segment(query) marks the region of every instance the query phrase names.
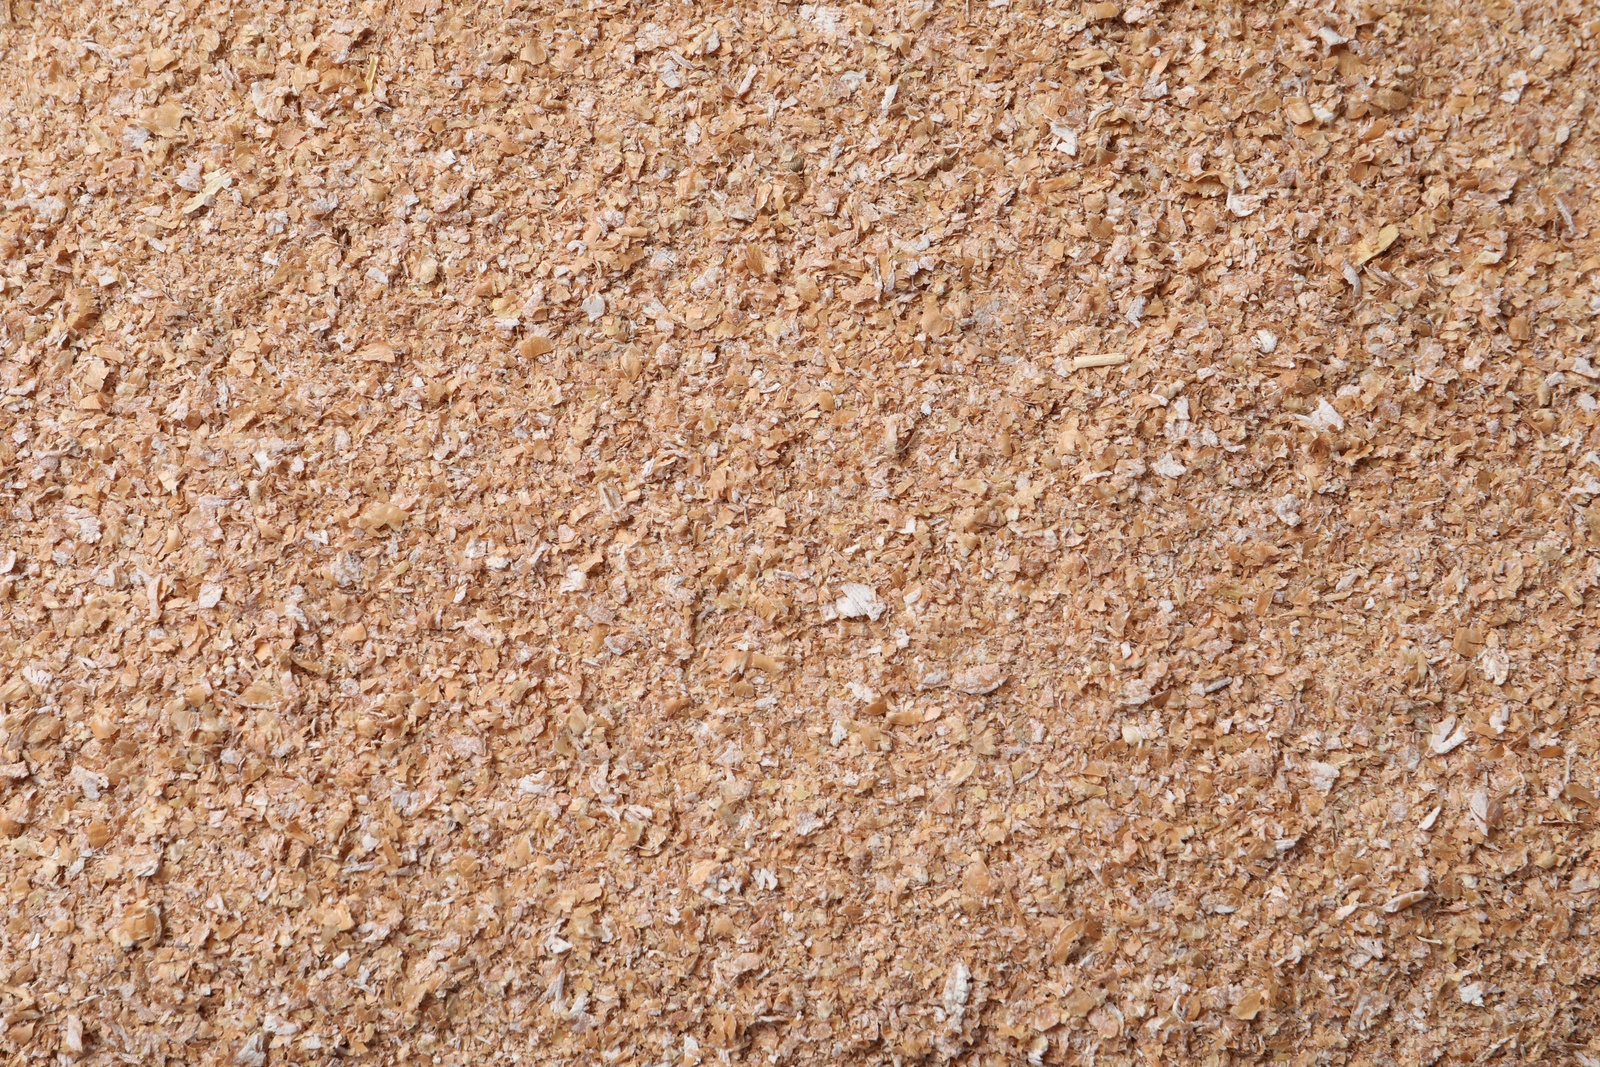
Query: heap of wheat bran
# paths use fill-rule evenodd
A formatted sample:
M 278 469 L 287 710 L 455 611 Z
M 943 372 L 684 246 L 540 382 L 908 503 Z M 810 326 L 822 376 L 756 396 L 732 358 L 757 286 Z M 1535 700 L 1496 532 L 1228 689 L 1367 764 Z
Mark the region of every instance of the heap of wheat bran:
M 1596 13 L 1588 4 L 895 2 L 877 5 L 4 0 L 0 21 L 0 810 L 0 1057 L 13 1064 L 1267 1064 L 1600 1063 L 1598 555 Z

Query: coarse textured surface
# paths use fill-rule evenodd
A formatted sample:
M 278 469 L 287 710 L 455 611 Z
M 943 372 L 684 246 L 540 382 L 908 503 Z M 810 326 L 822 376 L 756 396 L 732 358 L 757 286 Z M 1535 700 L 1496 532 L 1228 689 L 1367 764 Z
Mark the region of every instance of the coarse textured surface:
M 0 33 L 0 796 L 0 1053 L 9 1063 L 571 1063 L 1600 1063 L 1600 828 L 1595 827 L 1600 569 L 1593 9 L 1581 4 L 1043 5 L 1027 0 L 824 6 L 246 3 L 4 0 Z

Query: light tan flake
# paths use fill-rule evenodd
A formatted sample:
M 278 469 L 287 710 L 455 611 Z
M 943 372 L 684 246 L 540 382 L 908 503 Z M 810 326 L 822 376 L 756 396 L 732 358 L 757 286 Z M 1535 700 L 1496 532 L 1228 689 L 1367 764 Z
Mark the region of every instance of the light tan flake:
M 969 695 L 980 696 L 992 693 L 1001 687 L 1008 679 L 1002 668 L 992 664 L 985 664 L 958 671 L 951 677 L 950 686 L 958 691 Z
M 1125 354 L 1115 353 L 1104 353 L 1073 357 L 1072 366 L 1074 370 L 1080 369 L 1106 367 L 1122 365 L 1128 363 L 1128 358 Z
M 1230 1013 L 1234 1018 L 1246 1021 L 1253 1021 L 1265 1007 L 1267 1002 L 1265 993 L 1259 989 L 1252 989 L 1242 996 L 1230 1009 Z
M 1428 890 L 1415 890 L 1400 894 L 1392 898 L 1384 904 L 1383 911 L 1388 914 L 1394 914 L 1407 909 L 1425 900 L 1429 895 Z
M 1400 235 L 1399 226 L 1392 224 L 1383 225 L 1375 234 L 1363 239 L 1349 249 L 1346 257 L 1352 266 L 1359 267 L 1381 254 L 1393 245 Z

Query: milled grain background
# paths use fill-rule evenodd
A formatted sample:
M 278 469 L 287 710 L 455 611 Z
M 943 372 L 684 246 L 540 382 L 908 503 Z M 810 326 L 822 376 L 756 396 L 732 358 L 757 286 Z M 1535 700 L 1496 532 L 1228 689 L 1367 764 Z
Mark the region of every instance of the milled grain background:
M 1600 1063 L 1596 977 L 1597 438 L 1594 11 L 1582 4 L 901 2 L 876 6 L 4 2 L 0 36 L 0 652 L 0 1054 L 13 1063 L 1279 1063 Z

